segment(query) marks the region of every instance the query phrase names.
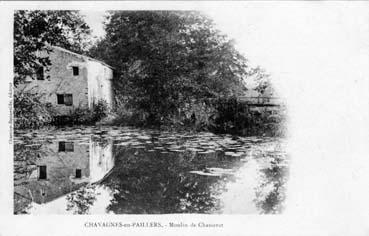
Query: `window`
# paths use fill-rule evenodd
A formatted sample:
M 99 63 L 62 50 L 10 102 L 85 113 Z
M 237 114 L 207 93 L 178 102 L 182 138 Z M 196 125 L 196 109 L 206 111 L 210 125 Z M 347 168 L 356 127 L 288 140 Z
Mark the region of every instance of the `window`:
M 47 179 L 47 169 L 45 165 L 41 166 L 38 166 L 39 170 L 38 172 L 39 176 L 37 177 L 41 180 L 43 180 Z
M 72 94 L 65 94 L 64 97 L 64 104 L 68 106 L 70 106 L 74 103 L 73 102 Z
M 69 142 L 61 141 L 60 143 L 59 141 L 59 146 L 58 151 L 61 152 L 73 152 L 74 150 L 74 144 L 73 142 Z
M 75 66 L 72 67 L 73 71 L 73 75 L 75 76 L 78 76 L 79 74 L 79 67 Z
M 76 169 L 75 178 L 76 178 L 80 179 L 82 176 L 82 170 L 80 169 Z
M 65 152 L 65 142 L 59 142 L 59 146 L 58 151 L 61 152 Z
M 57 94 L 57 104 L 64 104 L 68 106 L 72 106 L 73 102 L 73 98 L 72 94 Z
M 44 67 L 41 66 L 37 68 L 36 72 L 36 76 L 37 80 L 44 80 Z
M 57 94 L 57 104 L 64 104 L 64 95 L 62 94 Z

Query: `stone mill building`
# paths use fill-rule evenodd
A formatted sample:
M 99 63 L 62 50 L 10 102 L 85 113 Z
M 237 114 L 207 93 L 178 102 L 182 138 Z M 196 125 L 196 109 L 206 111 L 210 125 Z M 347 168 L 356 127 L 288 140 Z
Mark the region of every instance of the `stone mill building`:
M 48 56 L 51 63 L 48 70 L 44 67 L 39 67 L 35 79 L 28 79 L 22 90 L 41 95 L 42 102 L 47 102 L 52 104 L 59 115 L 68 115 L 73 109 L 80 108 L 92 108 L 100 100 L 105 100 L 111 107 L 113 102 L 112 85 L 113 71 L 111 67 L 103 62 L 89 57 L 78 54 L 62 48 L 53 46 L 47 56 Z M 40 56 L 44 56 L 47 52 L 42 52 Z

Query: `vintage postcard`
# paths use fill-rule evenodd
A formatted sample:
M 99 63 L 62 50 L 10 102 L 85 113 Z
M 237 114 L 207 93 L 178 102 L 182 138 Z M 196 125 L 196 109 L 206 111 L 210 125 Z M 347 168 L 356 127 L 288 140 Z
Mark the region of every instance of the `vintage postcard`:
M 3 105 L 2 135 L 1 206 L 0 235 L 126 235 L 164 235 L 365 235 L 369 234 L 369 208 L 365 202 L 369 194 L 367 150 L 369 121 L 369 3 L 361 2 L 234 1 L 122 2 L 1 2 L 1 21 L 4 33 L 1 37 L 1 62 Z

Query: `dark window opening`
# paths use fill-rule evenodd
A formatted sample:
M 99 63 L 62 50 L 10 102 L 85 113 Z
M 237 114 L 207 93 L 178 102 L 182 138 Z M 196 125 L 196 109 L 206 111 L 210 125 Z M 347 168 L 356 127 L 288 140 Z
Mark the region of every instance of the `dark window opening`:
M 73 71 L 73 75 L 75 76 L 78 76 L 79 74 L 79 67 L 74 66 L 72 67 Z
M 73 102 L 73 98 L 72 94 L 57 94 L 57 104 L 64 104 L 68 106 L 72 106 Z
M 73 142 L 69 142 L 61 141 L 60 143 L 59 141 L 59 146 L 58 151 L 61 152 L 73 152 L 74 150 L 74 144 Z
M 41 66 L 37 68 L 36 72 L 36 76 L 37 80 L 44 80 L 44 67 Z
M 76 169 L 75 178 L 76 178 L 80 179 L 82 176 L 82 170 L 80 169 Z
M 57 94 L 57 104 L 64 104 L 64 95 L 62 94 Z
M 58 151 L 61 152 L 65 152 L 65 142 L 59 142 L 59 146 Z
M 39 179 L 42 180 L 48 179 L 47 178 L 47 170 L 46 166 L 39 166 Z

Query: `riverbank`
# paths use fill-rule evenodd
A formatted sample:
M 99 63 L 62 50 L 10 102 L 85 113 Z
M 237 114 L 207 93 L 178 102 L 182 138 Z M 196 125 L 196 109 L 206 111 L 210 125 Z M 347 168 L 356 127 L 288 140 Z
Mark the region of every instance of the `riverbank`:
M 278 137 L 283 137 L 286 132 L 286 109 L 283 104 L 279 104 L 272 106 L 265 106 L 261 103 L 257 107 L 249 104 L 248 102 L 242 101 L 235 97 L 222 98 L 198 100 L 184 105 L 177 112 L 170 114 L 154 114 L 143 111 L 138 111 L 134 109 L 128 109 L 125 105 L 119 106 L 115 109 L 115 113 L 114 117 L 104 124 L 127 126 L 132 126 L 140 128 L 152 128 L 171 131 L 194 131 L 192 132 L 207 131 L 219 134 L 228 134 L 244 136 L 251 136 L 256 135 Z
M 201 100 L 186 104 L 175 113 L 169 114 L 154 114 L 132 108 L 127 108 L 126 104 L 116 106 L 111 110 L 104 101 L 99 101 L 91 111 L 90 109 L 76 108 L 72 109 L 69 114 L 61 116 L 56 113 L 54 107 L 50 104 L 41 103 L 39 96 L 31 94 L 16 94 L 14 98 L 15 102 L 15 110 L 14 114 L 15 122 L 15 129 L 38 129 L 46 126 L 55 126 L 60 127 L 65 126 L 88 125 L 121 126 L 130 126 L 138 128 L 145 128 L 169 131 L 183 131 L 194 132 L 207 131 L 219 134 L 229 134 L 243 136 L 251 136 L 255 135 L 277 137 L 284 137 L 286 130 L 286 112 L 284 106 L 262 107 L 252 107 L 247 102 L 241 101 L 236 98 L 220 98 L 209 100 Z

